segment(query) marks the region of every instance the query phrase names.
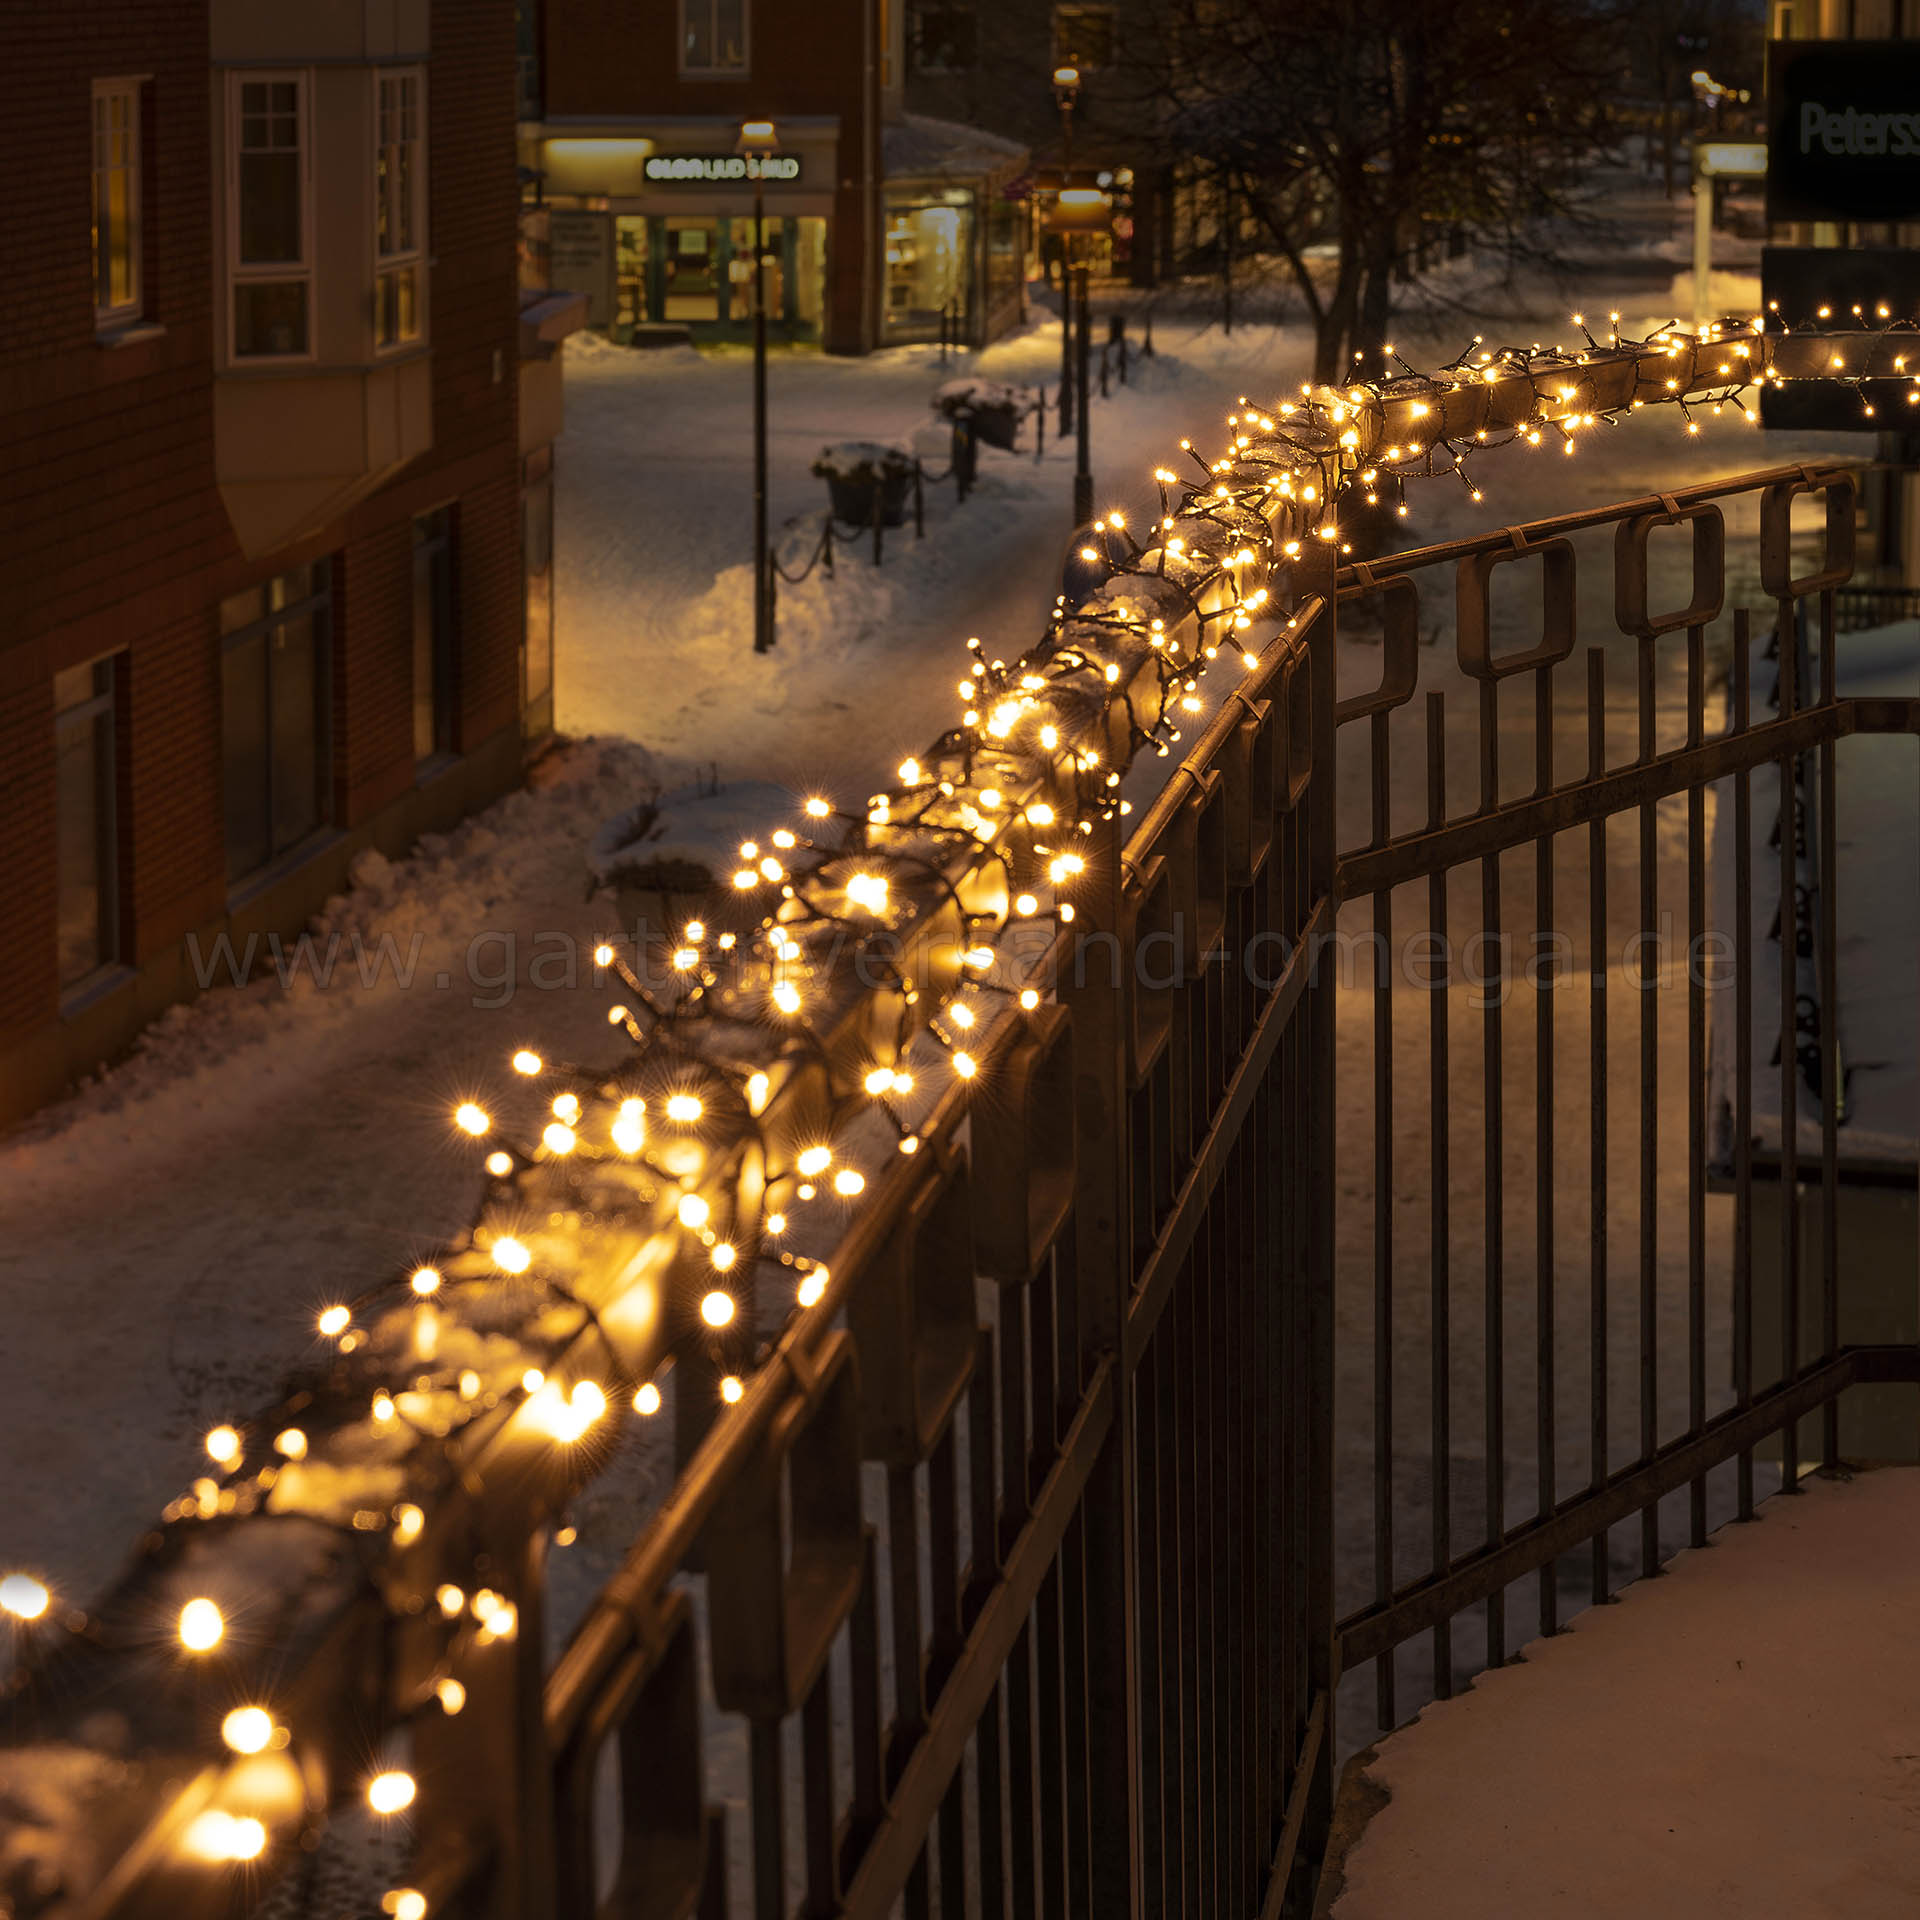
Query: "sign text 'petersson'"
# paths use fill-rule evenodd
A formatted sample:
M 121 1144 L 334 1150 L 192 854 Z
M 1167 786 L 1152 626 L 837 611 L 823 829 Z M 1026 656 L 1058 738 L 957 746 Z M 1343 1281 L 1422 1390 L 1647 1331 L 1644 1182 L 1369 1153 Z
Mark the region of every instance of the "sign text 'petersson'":
M 1768 214 L 1771 221 L 1880 222 L 1920 218 L 1920 41 L 1773 41 L 1769 47 L 1769 121 Z

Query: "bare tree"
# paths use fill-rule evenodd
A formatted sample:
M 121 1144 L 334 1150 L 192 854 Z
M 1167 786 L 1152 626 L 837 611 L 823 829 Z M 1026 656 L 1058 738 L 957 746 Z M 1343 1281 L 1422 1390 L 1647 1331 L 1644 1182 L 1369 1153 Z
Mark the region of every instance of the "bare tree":
M 1554 222 L 1572 213 L 1582 171 L 1605 134 L 1621 68 L 1619 23 L 1611 0 L 1167 0 L 1159 43 L 1140 57 L 1152 65 L 1168 156 L 1209 170 L 1288 267 L 1315 328 L 1315 377 L 1331 382 L 1386 340 L 1394 276 L 1429 235 L 1445 230 L 1515 255 L 1552 250 Z M 1330 265 L 1308 253 L 1321 240 L 1334 246 Z

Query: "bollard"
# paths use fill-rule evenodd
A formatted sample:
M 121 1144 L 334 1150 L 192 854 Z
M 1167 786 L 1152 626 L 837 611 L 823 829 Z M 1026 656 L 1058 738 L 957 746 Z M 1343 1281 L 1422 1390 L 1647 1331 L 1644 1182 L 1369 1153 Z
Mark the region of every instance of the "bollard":
M 1150 312 L 1146 317 L 1144 324 L 1143 342 L 1141 352 L 1142 358 L 1149 358 L 1154 357 L 1155 352 L 1152 335 L 1152 318 Z
M 884 503 L 884 483 L 877 483 L 873 493 L 872 516 L 873 565 L 880 566 L 882 558 Z
M 1035 458 L 1037 462 L 1043 457 L 1046 433 L 1046 421 L 1047 413 L 1044 388 L 1037 390 L 1033 409 L 1036 422 L 1036 437 Z
M 913 480 L 914 518 L 916 538 L 924 538 L 924 509 L 922 464 L 917 454 L 914 461 Z
M 1109 397 L 1109 356 L 1107 351 L 1104 347 L 1100 359 L 1099 384 L 1099 391 L 1102 398 Z

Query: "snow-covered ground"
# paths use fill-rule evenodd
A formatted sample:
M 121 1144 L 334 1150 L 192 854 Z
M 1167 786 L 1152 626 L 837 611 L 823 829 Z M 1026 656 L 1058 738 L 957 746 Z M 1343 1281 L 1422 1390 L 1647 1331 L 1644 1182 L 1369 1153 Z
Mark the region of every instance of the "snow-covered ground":
M 837 573 L 782 592 L 778 650 L 751 653 L 749 363 L 743 355 L 637 354 L 589 342 L 568 351 L 568 431 L 559 451 L 558 697 L 563 743 L 520 792 L 397 866 L 368 857 L 319 937 L 343 936 L 333 984 L 259 982 L 175 1012 L 122 1064 L 0 1143 L 0 1280 L 10 1307 L 0 1378 L 0 1447 L 11 1468 L 0 1567 L 26 1566 L 78 1596 L 107 1580 L 141 1527 L 196 1471 L 205 1429 L 252 1407 L 311 1338 L 315 1308 L 468 1218 L 480 1176 L 448 1139 L 448 1108 L 523 1044 L 587 1059 L 606 1046 L 603 1004 L 583 958 L 612 911 L 587 899 L 586 845 L 603 819 L 698 773 L 855 795 L 955 718 L 953 680 L 970 632 L 1010 657 L 1041 633 L 1069 532 L 1072 453 L 1049 432 L 1045 459 L 982 450 L 979 489 L 964 505 L 933 488 L 925 541 L 891 533 L 883 565 L 845 549 Z M 916 441 L 941 465 L 947 446 L 927 407 L 935 385 L 960 370 L 1018 383 L 1054 377 L 1058 324 L 1041 318 L 1025 333 L 945 369 L 927 347 L 856 362 L 780 353 L 772 365 L 772 519 L 812 521 L 825 491 L 807 468 L 823 443 L 856 438 Z M 1218 327 L 1159 318 L 1156 358 L 1092 411 L 1096 501 L 1141 512 L 1183 434 L 1206 447 L 1239 393 L 1283 393 L 1304 377 L 1309 344 L 1297 326 Z M 1423 540 L 1800 456 L 1819 443 L 1765 438 L 1728 416 L 1689 440 L 1677 419 L 1647 416 L 1596 438 L 1577 460 L 1513 454 L 1484 463 L 1479 508 L 1454 486 L 1414 495 L 1410 531 Z M 1468 334 L 1550 340 L 1566 330 L 1564 289 L 1491 295 L 1454 267 L 1443 331 L 1396 342 L 1414 362 L 1452 358 Z M 1635 325 L 1685 311 L 1681 211 L 1644 222 L 1630 287 L 1617 299 L 1599 269 L 1570 293 Z M 583 1503 L 569 1584 L 583 1590 L 630 1537 L 632 1500 L 606 1495 Z M 363 984 L 356 960 L 385 937 L 414 962 L 410 983 Z M 667 1471 L 662 1445 L 633 1431 L 624 1468 L 654 1486 Z M 1378 664 L 1357 647 L 1345 670 L 1357 681 Z M 1349 1181 L 1365 1183 L 1364 1125 Z

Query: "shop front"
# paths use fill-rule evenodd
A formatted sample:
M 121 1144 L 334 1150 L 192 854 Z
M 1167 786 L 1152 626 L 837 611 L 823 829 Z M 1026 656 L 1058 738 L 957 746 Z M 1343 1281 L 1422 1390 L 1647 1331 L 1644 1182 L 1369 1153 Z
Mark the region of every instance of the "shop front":
M 1026 222 L 1022 196 L 1028 154 L 1014 142 L 952 123 L 908 113 L 884 130 L 885 190 L 883 343 L 894 344 L 952 336 L 978 347 L 1019 325 L 1023 318 Z
M 656 327 L 684 328 L 696 341 L 748 340 L 752 333 L 755 188 L 763 199 L 769 334 L 775 340 L 797 345 L 830 345 L 831 277 L 836 268 L 834 171 L 838 121 L 815 117 L 779 122 L 780 151 L 763 161 L 735 153 L 738 123 L 720 120 L 635 122 L 559 132 L 550 121 L 541 145 L 541 191 L 547 212 L 550 284 L 587 295 L 590 325 L 627 344 Z

